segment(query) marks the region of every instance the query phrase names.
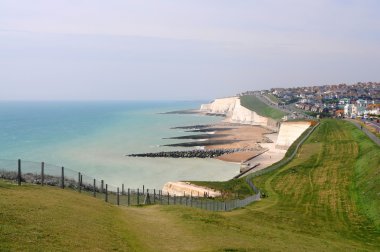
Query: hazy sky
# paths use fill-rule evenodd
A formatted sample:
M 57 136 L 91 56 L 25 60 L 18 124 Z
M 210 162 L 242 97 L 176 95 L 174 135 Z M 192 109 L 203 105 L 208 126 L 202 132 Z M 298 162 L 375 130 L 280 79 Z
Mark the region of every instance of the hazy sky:
M 349 83 L 360 81 L 380 81 L 380 0 L 350 0 L 250 0 L 180 0 L 155 0 L 149 1 L 105 0 L 32 0 L 0 0 L 0 100 L 95 99 L 108 100 L 113 99 L 154 100 L 173 99 L 179 100 L 204 99 L 233 95 L 241 91 L 266 89 L 271 87 Z

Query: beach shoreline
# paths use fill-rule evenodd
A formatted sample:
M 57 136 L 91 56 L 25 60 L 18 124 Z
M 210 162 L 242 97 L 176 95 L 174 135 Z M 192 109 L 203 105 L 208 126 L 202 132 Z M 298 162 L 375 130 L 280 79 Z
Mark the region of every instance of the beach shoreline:
M 253 111 L 248 111 L 240 105 L 240 100 L 236 97 L 229 97 L 231 98 L 218 99 L 216 103 L 202 105 L 198 113 L 205 115 L 218 115 L 223 114 L 225 118 L 221 122 L 208 126 L 199 125 L 191 132 L 206 133 L 212 133 L 213 136 L 205 140 L 207 144 L 202 147 L 207 151 L 214 150 L 232 149 L 239 150 L 221 155 L 213 158 L 223 161 L 240 164 L 240 174 L 234 177 L 234 178 L 264 169 L 279 161 L 284 158 L 287 150 L 294 141 L 310 126 L 309 122 L 281 122 L 274 123 L 268 118 L 264 119 Z M 164 185 L 165 190 L 176 192 L 188 186 L 191 191 L 196 189 L 193 184 L 187 183 L 169 182 Z M 195 128 L 190 125 L 181 128 Z M 196 113 L 193 109 L 191 113 Z

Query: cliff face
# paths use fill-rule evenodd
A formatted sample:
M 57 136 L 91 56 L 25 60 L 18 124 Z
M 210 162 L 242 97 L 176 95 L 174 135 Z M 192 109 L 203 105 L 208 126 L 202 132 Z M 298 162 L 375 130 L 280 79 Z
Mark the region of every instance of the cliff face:
M 307 129 L 310 127 L 311 123 L 309 122 L 283 122 L 281 124 L 278 136 L 276 143 L 276 148 L 279 149 L 284 149 L 284 150 L 288 149 L 293 142 Z
M 255 112 L 248 109 L 242 106 L 241 106 L 239 97 L 235 100 L 235 104 L 233 112 L 231 118 L 231 122 L 233 122 L 245 124 L 256 124 L 260 125 L 267 126 L 268 120 L 268 118 L 259 115 Z
M 228 98 L 223 98 L 214 100 L 212 103 L 206 104 L 202 104 L 201 107 L 201 111 L 210 112 L 208 113 L 224 114 L 228 115 L 229 114 L 234 110 L 235 104 L 237 97 L 232 97 Z
M 211 103 L 207 104 L 203 104 L 201 107 L 201 111 L 212 113 L 225 114 L 228 122 L 246 124 L 268 126 L 273 126 L 269 123 L 271 119 L 258 115 L 257 113 L 246 108 L 240 105 L 240 97 L 231 97 L 229 98 L 217 99 Z

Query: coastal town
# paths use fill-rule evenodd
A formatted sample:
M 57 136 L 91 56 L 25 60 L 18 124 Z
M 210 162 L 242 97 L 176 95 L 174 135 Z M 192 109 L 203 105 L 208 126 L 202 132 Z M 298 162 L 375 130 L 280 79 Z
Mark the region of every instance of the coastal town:
M 255 95 L 268 104 L 276 107 L 291 114 L 289 117 L 294 118 L 302 116 L 311 117 L 318 117 L 353 118 L 374 119 L 378 120 L 380 113 L 380 82 L 359 82 L 353 85 L 343 84 L 286 88 L 272 88 L 268 90 L 254 91 L 249 91 L 239 94 L 239 96 L 250 95 Z

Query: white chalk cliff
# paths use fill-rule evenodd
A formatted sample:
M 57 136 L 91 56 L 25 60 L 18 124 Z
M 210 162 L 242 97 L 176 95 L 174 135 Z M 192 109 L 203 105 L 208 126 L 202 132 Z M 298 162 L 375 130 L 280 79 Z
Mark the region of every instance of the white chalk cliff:
M 230 97 L 228 98 L 216 99 L 211 103 L 202 105 L 200 110 L 208 113 L 223 114 L 227 116 L 226 121 L 234 123 L 257 125 L 268 126 L 268 118 L 259 115 L 255 112 L 248 109 L 240 105 L 240 97 Z
M 223 114 L 228 115 L 232 113 L 234 109 L 237 97 L 229 97 L 231 98 L 226 98 L 216 99 L 212 102 L 207 104 L 202 104 L 200 110 L 205 112 L 219 114 Z

